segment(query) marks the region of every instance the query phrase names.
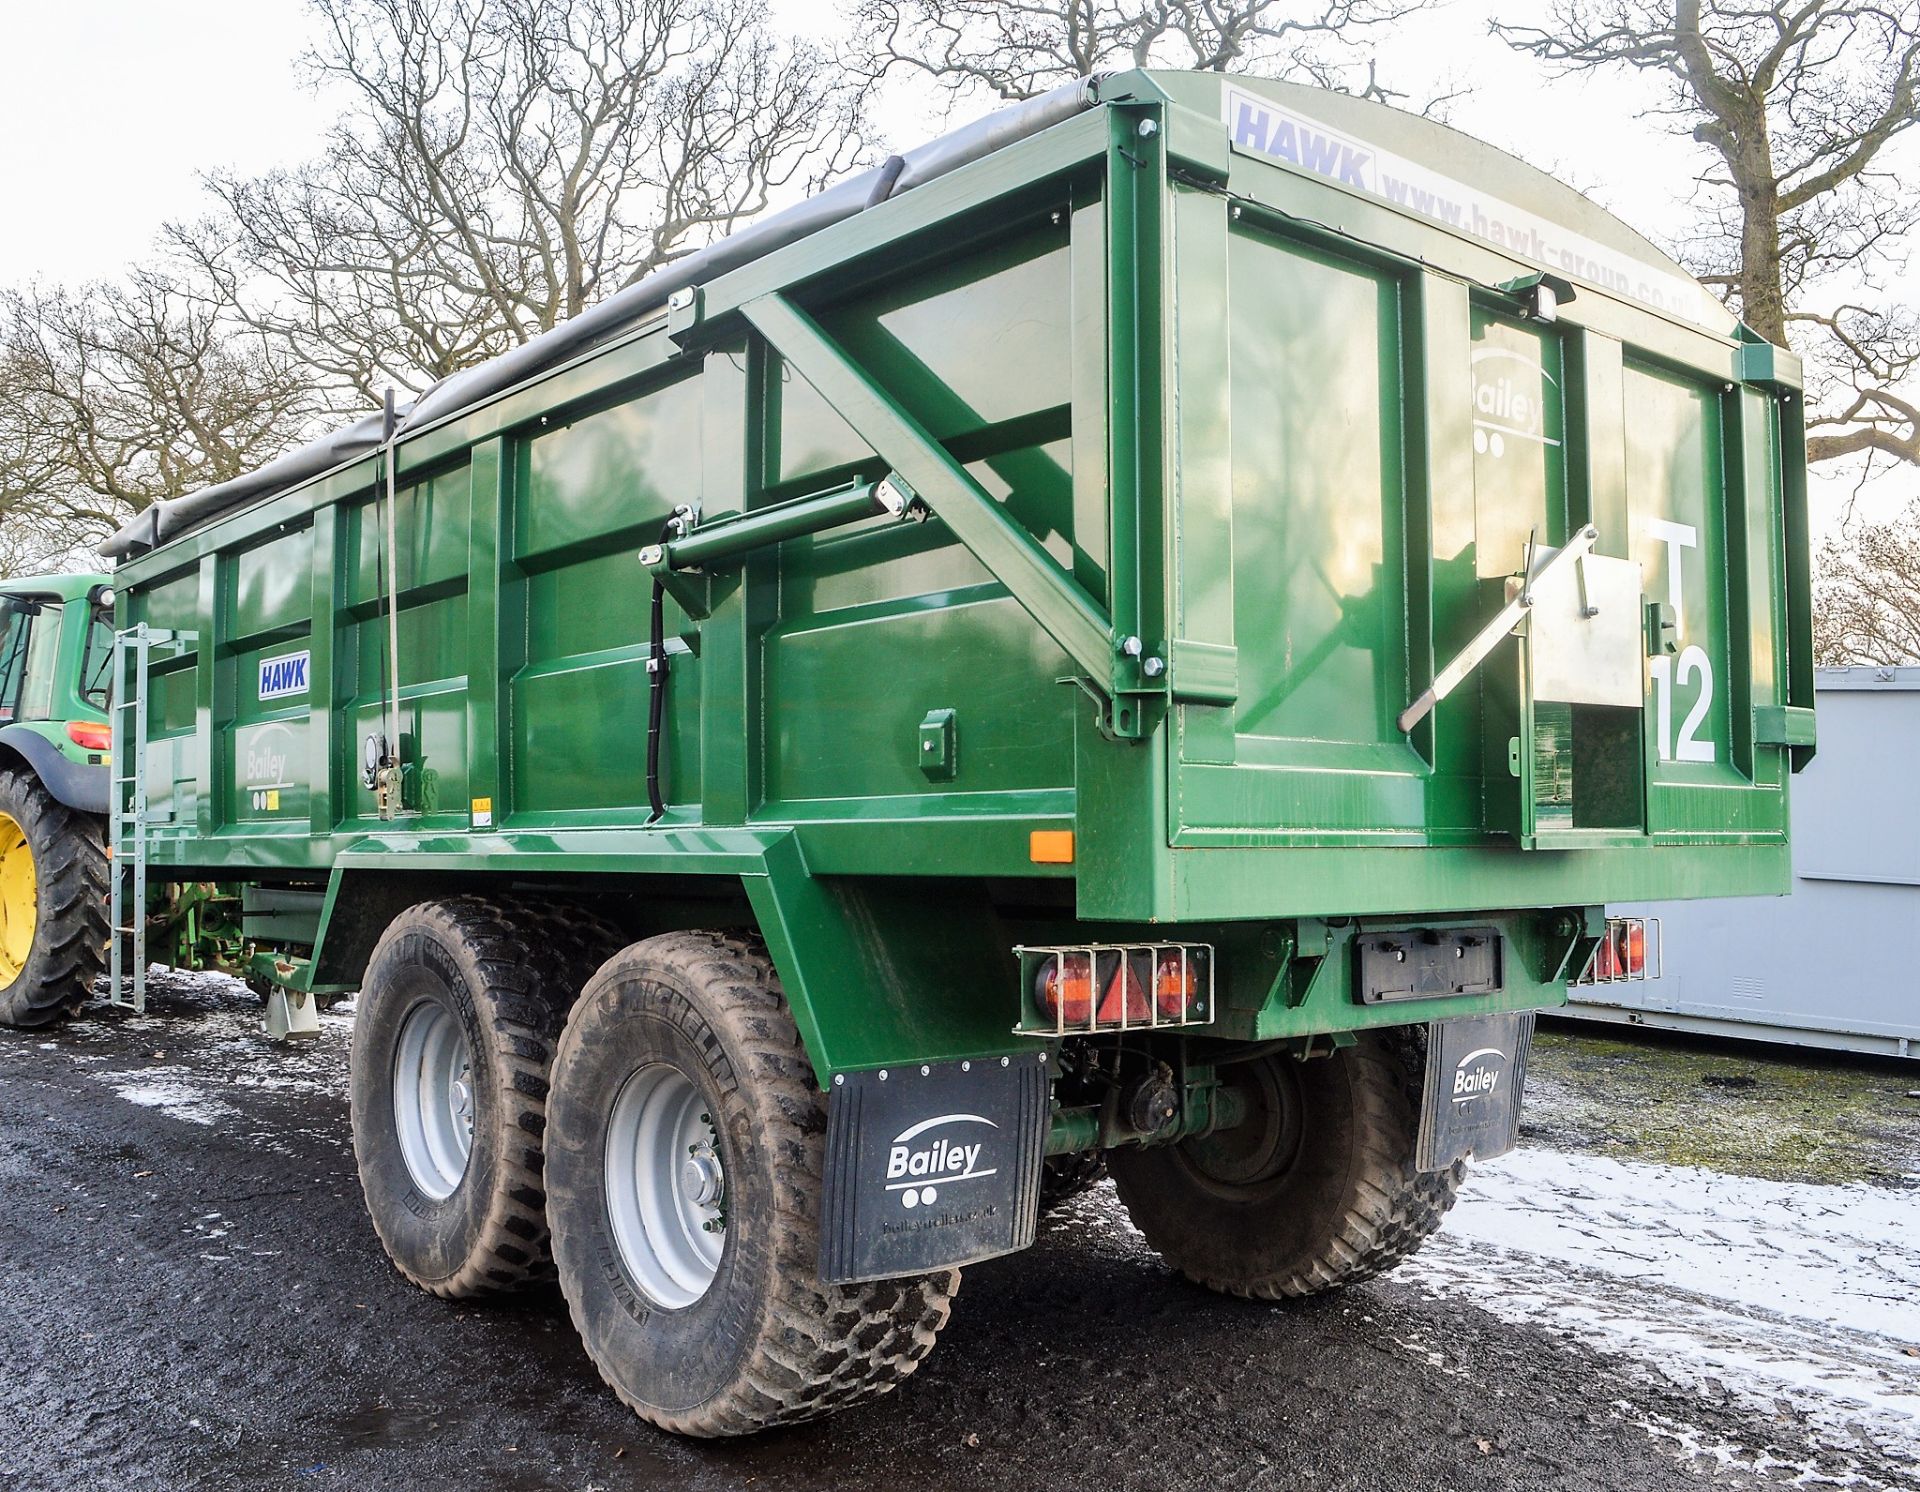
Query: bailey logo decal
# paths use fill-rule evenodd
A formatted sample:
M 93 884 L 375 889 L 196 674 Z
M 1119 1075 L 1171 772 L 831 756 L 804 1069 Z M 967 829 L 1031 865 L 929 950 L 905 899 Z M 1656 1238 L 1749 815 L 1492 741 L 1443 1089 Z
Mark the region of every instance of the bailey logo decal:
M 999 1127 L 995 1122 L 977 1114 L 951 1113 L 921 1121 L 898 1134 L 888 1148 L 886 1189 L 899 1195 L 903 1208 L 933 1205 L 938 1199 L 940 1187 L 995 1176 L 998 1168 L 980 1168 L 985 1138 L 972 1138 L 977 1132 L 963 1126 Z
M 1509 1055 L 1498 1047 L 1483 1047 L 1467 1053 L 1456 1065 L 1451 1084 L 1451 1101 L 1458 1105 L 1489 1096 L 1496 1092 L 1510 1065 Z
M 1476 452 L 1502 458 L 1509 440 L 1517 439 L 1551 447 L 1561 443 L 1545 433 L 1542 387 L 1556 382 L 1535 360 L 1505 348 L 1484 347 L 1471 354 L 1474 413 L 1474 445 Z

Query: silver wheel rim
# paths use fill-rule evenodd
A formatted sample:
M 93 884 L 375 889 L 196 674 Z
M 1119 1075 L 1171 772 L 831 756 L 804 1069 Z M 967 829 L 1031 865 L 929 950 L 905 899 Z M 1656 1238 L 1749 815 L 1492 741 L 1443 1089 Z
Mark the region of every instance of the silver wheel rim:
M 430 1199 L 442 1200 L 452 1195 L 465 1175 L 471 1153 L 474 1124 L 471 1053 L 462 1026 L 452 1012 L 435 1001 L 420 1001 L 405 1015 L 401 1025 L 393 1069 L 393 1101 L 402 1156 L 415 1186 Z
M 668 1309 L 682 1309 L 703 1297 L 716 1277 L 724 1248 L 725 1176 L 709 1108 L 692 1081 L 673 1065 L 654 1062 L 631 1074 L 616 1096 L 609 1121 L 604 1156 L 608 1212 L 616 1248 L 632 1281 L 653 1304 Z

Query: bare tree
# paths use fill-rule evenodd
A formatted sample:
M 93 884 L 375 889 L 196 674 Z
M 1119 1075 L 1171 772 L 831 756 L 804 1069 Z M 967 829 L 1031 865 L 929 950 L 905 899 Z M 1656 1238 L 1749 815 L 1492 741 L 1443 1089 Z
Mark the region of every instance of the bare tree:
M 16 568 L 81 552 L 152 502 L 232 477 L 282 452 L 301 437 L 317 412 L 308 374 L 285 354 L 210 310 L 205 290 L 191 290 L 153 269 L 139 269 L 123 284 L 95 284 L 76 291 L 37 287 L 0 293 L 0 524 L 7 532 L 5 564 Z
M 1821 552 L 1814 616 L 1815 655 L 1823 664 L 1920 664 L 1920 502 L 1890 522 L 1861 526 L 1857 531 L 1830 539 Z
M 1495 31 L 1511 45 L 1569 73 L 1621 67 L 1657 74 L 1664 85 L 1666 113 L 1711 153 L 1700 177 L 1704 221 L 1682 255 L 1760 335 L 1808 355 L 1812 403 L 1808 457 L 1815 462 L 1868 453 L 1920 464 L 1920 397 L 1902 387 L 1920 360 L 1920 324 L 1913 307 L 1889 298 L 1883 281 L 1904 275 L 1906 237 L 1920 220 L 1920 194 L 1896 177 L 1892 148 L 1920 119 L 1920 0 L 1556 0 L 1545 25 L 1495 23 Z
M 853 11 L 859 52 L 875 75 L 897 70 L 919 72 L 959 94 L 983 89 L 1008 100 L 1031 97 L 1059 83 L 1106 69 L 1154 65 L 1226 72 L 1256 70 L 1385 98 L 1371 59 L 1357 49 L 1356 36 L 1422 8 L 1428 0 L 1009 0 L 859 0 Z
M 763 209 L 779 190 L 843 168 L 859 151 L 859 94 L 805 46 L 778 43 L 751 0 L 316 0 L 324 38 L 306 61 L 317 81 L 340 87 L 352 102 L 313 164 L 249 180 L 220 174 L 208 180 L 223 209 L 211 220 L 172 229 L 173 248 L 207 274 L 252 327 L 289 343 L 335 391 L 369 401 L 390 384 L 415 389 L 525 340 Z

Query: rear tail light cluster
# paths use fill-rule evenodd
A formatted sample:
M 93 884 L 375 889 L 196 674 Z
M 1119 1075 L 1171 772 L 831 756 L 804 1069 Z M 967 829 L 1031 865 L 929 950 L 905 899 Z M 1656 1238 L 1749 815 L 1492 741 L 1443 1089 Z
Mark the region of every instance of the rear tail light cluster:
M 1203 1024 L 1213 1019 L 1213 962 L 1211 946 L 1195 944 L 1109 944 L 1018 948 L 1025 989 L 1021 1024 L 1014 1029 L 1023 1034 L 1055 1036 Z
M 1573 983 L 1579 986 L 1645 981 L 1661 977 L 1660 922 L 1658 918 L 1619 917 L 1607 919 L 1605 929 L 1584 970 Z
M 75 720 L 67 723 L 66 730 L 69 737 L 75 744 L 89 751 L 103 752 L 109 749 L 111 742 L 111 729 L 106 722 Z

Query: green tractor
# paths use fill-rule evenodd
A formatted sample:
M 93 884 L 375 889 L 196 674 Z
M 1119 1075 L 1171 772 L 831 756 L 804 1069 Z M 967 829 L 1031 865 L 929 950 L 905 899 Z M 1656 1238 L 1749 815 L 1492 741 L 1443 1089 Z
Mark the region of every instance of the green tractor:
M 109 706 L 113 651 L 112 590 L 104 575 L 38 576 L 0 582 L 0 1023 L 36 1027 L 77 1012 L 106 962 L 108 945 L 106 817 L 111 786 Z

